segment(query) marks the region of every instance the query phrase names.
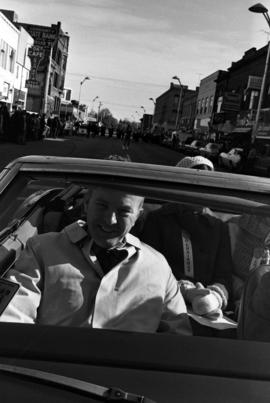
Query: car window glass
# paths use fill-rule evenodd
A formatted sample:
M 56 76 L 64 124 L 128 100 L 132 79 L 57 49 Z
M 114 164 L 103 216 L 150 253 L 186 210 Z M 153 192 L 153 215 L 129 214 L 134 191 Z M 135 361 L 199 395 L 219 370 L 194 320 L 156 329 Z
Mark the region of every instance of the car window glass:
M 216 243 L 220 229 L 224 228 L 226 241 L 220 243 L 230 251 L 231 264 L 230 268 L 236 278 L 245 279 L 249 272 L 255 251 L 263 247 L 265 237 L 270 233 L 270 195 L 235 191 L 227 191 L 221 188 L 219 193 L 210 188 L 202 192 L 187 184 L 169 189 L 157 189 L 148 182 L 148 186 L 138 185 L 134 188 L 131 183 L 128 185 L 119 183 L 117 185 L 121 189 L 129 187 L 130 194 L 134 192 L 145 196 L 144 212 L 132 230 L 133 234 L 144 240 L 146 224 L 148 219 L 152 214 L 156 215 L 152 225 L 150 220 L 150 234 L 157 236 L 158 232 L 165 243 L 161 245 L 151 244 L 166 256 L 169 250 L 169 264 L 174 266 L 179 257 L 179 236 L 181 240 L 183 228 L 189 235 L 194 243 L 194 260 L 203 259 L 207 256 L 213 260 L 221 247 Z M 35 175 L 24 173 L 19 176 L 12 186 L 14 190 L 11 194 L 11 199 L 5 196 L 5 191 L 0 201 L 3 214 L 1 218 L 1 231 L 8 224 L 4 213 L 8 214 L 10 222 L 17 218 L 31 222 L 31 226 L 36 228 L 37 233 L 60 231 L 66 226 L 79 219 L 86 220 L 85 205 L 89 187 L 96 186 L 96 182 L 87 181 L 58 176 Z M 234 303 L 239 302 L 239 290 L 235 287 L 233 293 Z M 219 228 L 217 233 L 213 233 L 213 228 Z M 160 227 L 155 227 L 161 219 Z M 175 241 L 175 249 L 170 249 Z M 248 248 L 243 247 L 248 241 Z M 29 231 L 29 237 L 34 234 Z M 216 245 L 213 249 L 213 239 Z M 116 185 L 106 184 L 111 187 Z

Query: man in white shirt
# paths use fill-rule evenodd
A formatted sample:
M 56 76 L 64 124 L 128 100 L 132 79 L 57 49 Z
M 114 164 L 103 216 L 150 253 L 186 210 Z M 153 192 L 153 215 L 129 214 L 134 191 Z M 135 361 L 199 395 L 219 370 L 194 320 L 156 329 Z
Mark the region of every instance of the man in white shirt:
M 87 223 L 79 221 L 68 226 L 58 233 L 46 233 L 31 238 L 13 269 L 9 271 L 7 279 L 20 283 L 20 289 L 1 316 L 0 321 L 69 326 L 86 326 L 97 328 L 155 333 L 162 331 L 191 336 L 191 329 L 184 301 L 177 282 L 164 256 L 129 233 L 143 209 L 143 198 L 113 189 L 96 187 L 88 194 L 87 209 Z

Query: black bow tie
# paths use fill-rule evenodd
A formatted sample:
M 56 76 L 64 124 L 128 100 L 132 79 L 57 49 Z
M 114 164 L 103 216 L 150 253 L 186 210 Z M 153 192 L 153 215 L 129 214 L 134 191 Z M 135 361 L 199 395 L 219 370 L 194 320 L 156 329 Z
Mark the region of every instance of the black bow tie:
M 125 260 L 128 255 L 128 254 L 127 250 L 114 248 L 115 249 L 106 249 L 101 247 L 95 243 L 93 243 L 92 250 L 95 254 L 103 270 L 104 274 L 107 274 L 111 269 L 124 260 Z

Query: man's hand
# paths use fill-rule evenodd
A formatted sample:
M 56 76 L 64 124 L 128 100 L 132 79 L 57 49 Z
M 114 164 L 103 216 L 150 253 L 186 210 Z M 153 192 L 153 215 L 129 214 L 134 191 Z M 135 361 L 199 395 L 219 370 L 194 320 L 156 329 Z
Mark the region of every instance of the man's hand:
M 191 304 L 193 312 L 199 315 L 209 315 L 207 316 L 219 315 L 221 311 L 221 306 L 220 299 L 215 291 L 204 287 L 201 283 L 196 283 L 194 287 L 189 289 L 185 289 L 185 300 Z
M 194 299 L 197 298 L 201 298 L 205 296 L 210 295 L 211 291 L 203 286 L 201 283 L 196 283 L 194 287 L 195 288 L 186 289 L 185 292 L 185 300 L 190 303 L 192 304 Z

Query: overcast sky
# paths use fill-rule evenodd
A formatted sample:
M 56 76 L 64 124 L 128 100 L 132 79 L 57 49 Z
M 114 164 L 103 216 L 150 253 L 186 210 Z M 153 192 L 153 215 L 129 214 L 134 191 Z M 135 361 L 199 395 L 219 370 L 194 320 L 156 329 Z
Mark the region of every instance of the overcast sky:
M 193 90 L 202 78 L 220 69 L 225 71 L 233 61 L 240 59 L 245 51 L 253 46 L 258 48 L 266 45 L 268 26 L 262 15 L 250 13 L 247 9 L 257 1 L 243 0 L 70 0 L 1 0 L 1 8 L 13 10 L 17 13 L 21 22 L 43 25 L 49 25 L 61 21 L 63 31 L 70 34 L 70 46 L 65 86 L 73 91 L 72 99 L 78 99 L 80 81 L 87 75 L 92 78 L 82 86 L 81 102 L 92 107 L 94 98 L 98 96 L 104 107 L 108 107 L 116 118 L 139 118 L 143 112 L 142 105 L 148 113 L 153 113 L 153 104 L 148 98 L 155 98 L 168 89 L 173 75 L 178 75 L 183 83 Z M 263 3 L 270 8 L 270 0 Z M 97 100 L 93 106 L 97 109 Z

